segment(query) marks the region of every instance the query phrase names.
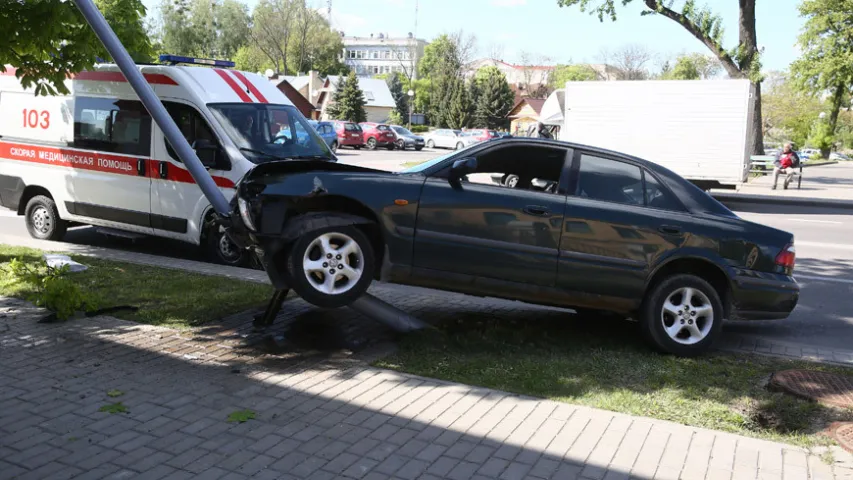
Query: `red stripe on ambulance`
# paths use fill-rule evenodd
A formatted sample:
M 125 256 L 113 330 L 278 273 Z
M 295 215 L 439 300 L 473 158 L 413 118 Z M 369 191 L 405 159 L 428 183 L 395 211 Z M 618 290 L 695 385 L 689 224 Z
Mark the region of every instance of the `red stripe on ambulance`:
M 152 180 L 171 181 L 186 183 L 196 183 L 188 171 L 169 162 L 167 169 L 167 178 L 163 179 L 158 175 L 160 160 L 113 155 L 90 151 L 73 149 L 30 145 L 5 142 L 0 141 L 0 159 L 6 159 L 60 167 L 93 171 L 138 177 L 137 160 L 143 160 L 146 165 L 146 176 Z M 213 176 L 216 185 L 225 188 L 235 188 L 234 182 L 228 178 L 217 176 Z
M 233 75 L 235 76 L 245 84 L 251 93 L 251 94 L 255 96 L 260 103 L 269 103 L 266 99 L 261 93 L 242 72 L 238 71 L 232 71 Z
M 243 102 L 253 103 L 252 99 L 242 90 L 235 80 L 230 77 L 226 71 L 219 69 L 213 69 L 231 88 L 238 96 Z
M 121 72 L 105 71 L 83 71 L 67 77 L 75 80 L 100 81 L 105 81 L 127 83 L 127 80 Z M 145 73 L 143 76 L 149 84 L 158 85 L 165 85 L 178 86 L 179 84 L 173 79 L 167 75 L 161 74 Z M 7 76 L 15 76 L 17 69 L 8 66 L 5 72 L 0 72 L 0 75 Z

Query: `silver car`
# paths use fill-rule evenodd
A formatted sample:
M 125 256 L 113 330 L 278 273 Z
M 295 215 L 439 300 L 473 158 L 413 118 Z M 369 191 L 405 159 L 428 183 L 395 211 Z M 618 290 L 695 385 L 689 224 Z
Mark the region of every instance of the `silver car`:
M 462 130 L 446 129 L 438 129 L 427 133 L 423 136 L 428 148 L 449 148 L 457 150 L 476 142 L 470 137 L 464 136 Z

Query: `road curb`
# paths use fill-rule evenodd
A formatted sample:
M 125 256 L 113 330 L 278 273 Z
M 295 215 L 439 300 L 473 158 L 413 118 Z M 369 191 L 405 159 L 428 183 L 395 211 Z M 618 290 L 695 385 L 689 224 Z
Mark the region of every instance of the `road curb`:
M 735 193 L 714 192 L 710 194 L 719 201 L 727 205 L 740 203 L 757 204 L 785 205 L 804 206 L 845 209 L 849 209 L 853 210 L 853 200 L 847 200 L 827 199 L 811 197 L 784 197 L 778 196 Z

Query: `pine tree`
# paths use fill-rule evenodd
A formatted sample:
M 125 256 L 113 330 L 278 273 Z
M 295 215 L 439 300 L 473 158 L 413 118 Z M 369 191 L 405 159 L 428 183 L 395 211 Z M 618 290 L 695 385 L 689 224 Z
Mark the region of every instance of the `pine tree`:
M 445 120 L 449 128 L 456 129 L 467 128 L 473 119 L 474 108 L 471 102 L 469 88 L 461 78 L 456 77 L 451 79 L 449 86 L 448 96 L 449 100 L 445 112 Z
M 362 91 L 359 87 L 358 80 L 354 71 L 351 71 L 347 77 L 341 77 L 337 86 L 337 91 L 334 98 L 334 103 L 328 107 L 327 113 L 332 119 L 342 120 L 359 123 L 367 120 L 367 115 L 365 109 L 366 102 Z
M 514 106 L 514 95 L 503 73 L 496 68 L 485 71 L 483 77 L 477 81 L 479 94 L 476 105 L 476 116 L 488 129 L 495 129 L 504 127 L 507 122 L 507 116 Z
M 402 81 L 401 81 L 399 72 L 391 73 L 386 80 L 391 94 L 394 100 L 397 112 L 402 118 L 406 118 L 408 114 L 408 96 L 405 94 Z

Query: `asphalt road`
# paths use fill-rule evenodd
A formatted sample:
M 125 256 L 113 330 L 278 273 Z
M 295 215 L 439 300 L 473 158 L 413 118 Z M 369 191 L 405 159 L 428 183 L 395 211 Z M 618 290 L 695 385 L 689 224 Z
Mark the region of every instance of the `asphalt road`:
M 853 349 L 853 240 L 853 210 L 804 208 L 763 205 L 736 212 L 743 218 L 785 230 L 794 234 L 797 251 L 796 277 L 802 288 L 800 305 L 787 320 L 778 321 L 731 323 L 726 326 L 727 331 L 751 334 L 791 343 L 838 349 Z M 134 241 L 106 237 L 98 233 L 91 226 L 70 229 L 65 240 L 72 243 L 115 248 L 146 253 L 198 260 L 202 259 L 197 248 L 180 242 L 156 238 L 146 238 Z M 415 162 L 427 160 L 448 151 L 397 152 L 379 151 L 373 152 L 344 150 L 339 153 L 340 162 L 390 170 L 401 170 L 403 162 Z M 0 233 L 29 238 L 23 220 L 7 210 L 0 210 Z

